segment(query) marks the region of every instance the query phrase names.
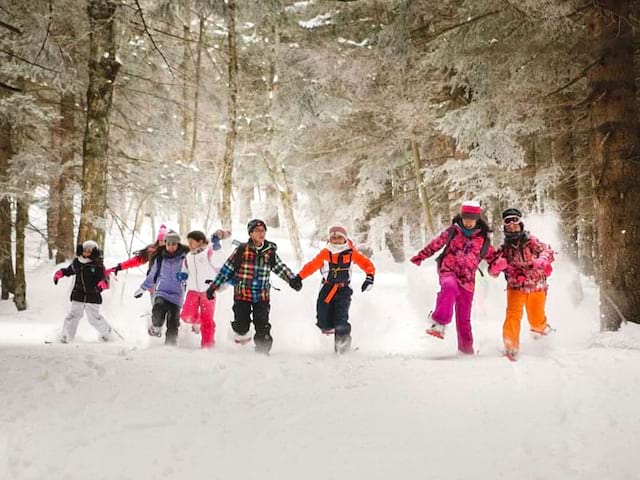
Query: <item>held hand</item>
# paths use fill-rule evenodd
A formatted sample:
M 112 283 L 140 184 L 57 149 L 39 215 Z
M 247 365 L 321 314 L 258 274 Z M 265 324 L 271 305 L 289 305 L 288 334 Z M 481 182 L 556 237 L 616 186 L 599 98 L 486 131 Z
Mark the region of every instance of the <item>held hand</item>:
M 416 266 L 420 266 L 423 260 L 423 259 L 420 255 L 416 255 L 410 258 L 410 262 L 416 265 Z
M 494 276 L 500 275 L 498 274 L 508 268 L 508 264 L 507 260 L 503 257 L 500 257 L 492 263 L 489 268 L 489 273 Z
M 208 300 L 213 300 L 215 297 L 215 289 L 213 283 L 210 283 L 209 286 L 206 291 L 206 296 Z
M 370 275 L 367 275 L 365 280 L 362 285 L 361 289 L 363 293 L 372 289 L 373 287 L 374 280 L 374 276 L 369 274 Z
M 141 287 L 134 292 L 134 297 L 136 298 L 140 298 L 144 294 L 146 290 Z
M 187 280 L 189 276 L 188 272 L 181 271 L 176 274 L 176 277 L 178 281 L 183 282 Z
M 289 283 L 290 287 L 296 291 L 300 291 L 302 289 L 303 283 L 302 285 L 302 280 L 299 274 L 297 274 L 289 280 Z
M 229 230 L 219 229 L 213 233 L 212 238 L 213 240 L 213 237 L 217 237 L 219 240 L 223 240 L 230 237 L 231 236 L 231 232 Z
M 63 270 L 59 270 L 57 271 L 56 271 L 53 277 L 53 281 L 55 285 L 57 285 L 60 278 L 61 279 L 64 275 L 64 274 Z
M 108 289 L 109 288 L 109 284 L 104 280 L 102 280 L 98 282 L 97 285 L 98 292 L 101 292 Z
M 110 269 L 115 276 L 117 276 L 118 272 L 122 270 L 122 266 L 121 263 L 118 263 L 116 266 L 111 269 Z

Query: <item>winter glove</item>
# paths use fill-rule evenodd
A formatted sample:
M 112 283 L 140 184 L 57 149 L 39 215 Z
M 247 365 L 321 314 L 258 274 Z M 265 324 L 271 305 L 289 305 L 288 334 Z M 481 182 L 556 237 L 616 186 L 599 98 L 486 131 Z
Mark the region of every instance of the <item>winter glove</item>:
M 410 257 L 410 262 L 416 265 L 416 266 L 420 266 L 423 260 L 424 260 L 420 254 L 419 254 L 417 255 L 416 255 L 411 258 Z
M 116 276 L 117 276 L 118 272 L 122 270 L 122 266 L 120 262 L 116 266 L 108 270 L 107 271 L 107 276 L 112 273 Z
M 368 274 L 365 280 L 362 285 L 361 289 L 363 293 L 372 289 L 373 287 L 374 280 L 374 276 L 370 274 Z
M 217 229 L 212 235 L 211 238 L 211 242 L 213 250 L 217 250 L 221 249 L 220 241 L 225 239 L 229 237 L 231 235 L 229 231 L 221 229 Z
M 134 292 L 134 297 L 136 298 L 140 298 L 144 294 L 146 290 L 141 287 Z
M 302 289 L 303 283 L 302 285 L 302 280 L 299 274 L 297 274 L 289 280 L 289 283 L 290 287 L 296 291 L 300 291 Z
M 53 277 L 53 281 L 56 286 L 58 282 L 63 276 L 64 278 L 64 274 L 63 270 L 59 269 L 61 270 L 56 271 Z
M 104 280 L 102 280 L 97 283 L 97 288 L 98 292 L 101 292 L 109 288 L 109 284 Z
M 500 275 L 498 274 L 508 268 L 508 264 L 507 260 L 503 257 L 500 257 L 492 263 L 489 267 L 489 273 L 494 276 Z
M 213 283 L 209 282 L 210 283 L 209 286 L 206 291 L 206 296 L 208 300 L 211 300 L 215 298 L 215 289 Z
M 181 271 L 176 274 L 176 277 L 178 281 L 183 282 L 187 280 L 189 275 L 188 272 Z

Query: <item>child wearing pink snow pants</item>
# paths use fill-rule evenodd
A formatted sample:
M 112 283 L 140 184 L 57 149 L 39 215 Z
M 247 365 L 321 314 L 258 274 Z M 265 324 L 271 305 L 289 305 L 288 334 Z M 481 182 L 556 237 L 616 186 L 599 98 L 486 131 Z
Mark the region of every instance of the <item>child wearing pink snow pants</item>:
M 451 324 L 454 306 L 455 304 L 457 338 L 458 342 L 458 350 L 467 354 L 474 354 L 471 321 L 471 312 L 474 293 L 461 287 L 455 275 L 451 273 L 443 273 L 439 275 L 439 281 L 441 289 L 437 296 L 436 306 L 431 316 L 433 320 L 443 325 Z
M 208 300 L 205 292 L 201 292 L 190 290 L 187 293 L 181 314 L 181 319 L 187 323 L 200 326 L 201 338 L 201 346 L 206 349 L 215 345 L 215 333 L 216 325 L 214 320 L 215 304 L 215 298 Z

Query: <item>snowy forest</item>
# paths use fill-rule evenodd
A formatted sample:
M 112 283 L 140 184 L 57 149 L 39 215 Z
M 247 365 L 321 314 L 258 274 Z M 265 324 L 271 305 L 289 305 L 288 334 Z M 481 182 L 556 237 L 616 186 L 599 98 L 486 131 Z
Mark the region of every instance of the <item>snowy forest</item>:
M 3 300 L 12 294 L 18 310 L 26 308 L 24 232 L 34 229 L 27 212 L 36 203 L 47 211 L 46 229 L 37 231 L 58 263 L 72 258 L 75 244 L 91 237 L 102 244 L 106 231 L 119 230 L 125 239 L 144 222 L 168 211 L 177 214 L 180 231 L 187 233 L 197 212 L 205 226 L 231 226 L 234 216 L 243 222 L 260 212 L 269 226 L 285 226 L 299 262 L 303 243 L 321 238 L 329 224 L 341 221 L 350 227 L 355 241 L 369 253 L 388 249 L 397 263 L 446 224 L 463 198 L 480 199 L 494 228 L 500 226 L 499 211 L 514 204 L 529 212 L 559 212 L 563 254 L 572 257 L 584 275 L 596 276 L 600 287 L 603 329 L 617 329 L 622 320 L 640 321 L 640 209 L 637 105 L 639 4 L 634 1 L 433 1 L 423 0 L 336 1 L 228 0 L 95 0 L 3 1 L 1 11 L 0 120 L 0 264 Z M 301 239 L 299 209 L 310 211 L 315 235 Z M 257 199 L 261 211 L 250 210 Z
M 625 480 L 639 477 L 632 446 L 639 441 L 640 337 L 640 0 L 0 0 L 0 379 L 0 479 L 365 479 L 502 479 Z M 462 246 L 477 249 L 472 264 L 447 272 Z M 533 245 L 522 258 L 508 257 L 509 237 Z M 518 291 L 513 263 L 521 261 L 528 267 Z M 451 291 L 450 308 L 446 325 L 439 306 Z M 162 291 L 163 275 L 176 285 L 176 293 Z M 200 304 L 198 323 L 184 312 Z

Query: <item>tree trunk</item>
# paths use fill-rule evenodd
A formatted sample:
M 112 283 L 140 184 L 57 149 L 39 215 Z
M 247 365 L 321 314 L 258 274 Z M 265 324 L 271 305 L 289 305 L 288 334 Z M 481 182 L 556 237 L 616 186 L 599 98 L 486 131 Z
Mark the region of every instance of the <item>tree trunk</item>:
M 278 208 L 278 193 L 277 188 L 272 184 L 270 184 L 265 187 L 265 218 L 264 220 L 269 227 L 276 228 L 280 228 L 280 222 Z
M 118 3 L 114 0 L 89 0 L 88 9 L 90 25 L 90 55 L 88 64 L 89 82 L 87 93 L 87 118 L 83 144 L 82 205 L 78 239 L 79 243 L 92 238 L 103 247 L 105 238 L 106 184 L 108 162 L 109 130 L 114 84 L 120 65 L 116 57 L 116 32 L 114 21 Z
M 237 95 L 238 91 L 237 78 L 238 74 L 237 51 L 236 45 L 237 41 L 236 34 L 236 4 L 235 0 L 228 0 L 227 7 L 228 51 L 229 58 L 228 67 L 228 112 L 227 131 L 225 143 L 225 151 L 223 161 L 222 186 L 222 195 L 220 212 L 222 227 L 230 229 L 232 221 L 231 214 L 232 177 L 234 158 L 234 152 L 237 133 Z
M 552 141 L 552 152 L 553 162 L 561 168 L 561 179 L 556 189 L 559 214 L 561 218 L 560 224 L 562 249 L 567 256 L 576 263 L 578 259 L 578 246 L 577 242 L 578 222 L 578 210 L 577 167 L 573 154 L 573 141 L 571 131 L 571 122 L 569 117 L 565 125 L 560 125 L 562 132 Z
M 251 204 L 253 197 L 253 185 L 243 185 L 240 189 L 238 207 L 239 205 L 238 213 L 240 222 L 246 222 L 253 217 L 252 216 Z
M 58 193 L 58 217 L 57 234 L 55 239 L 56 257 L 56 263 L 61 263 L 70 260 L 74 255 L 74 227 L 73 194 L 74 190 L 73 171 L 73 166 L 75 155 L 74 149 L 75 125 L 75 99 L 73 93 L 66 93 L 62 96 L 60 129 L 61 151 L 61 174 L 58 179 L 57 189 Z
M 55 243 L 57 234 L 59 211 L 59 200 L 60 194 L 58 190 L 58 178 L 61 173 L 57 168 L 56 171 L 49 179 L 48 190 L 48 198 L 46 215 L 47 221 L 47 241 L 48 257 L 50 260 L 54 258 Z M 61 163 L 60 156 L 60 150 L 61 144 L 60 137 L 60 132 L 57 126 L 53 126 L 50 130 L 51 164 L 57 165 Z
M 29 220 L 28 214 L 29 204 L 28 200 L 22 199 L 16 201 L 16 224 L 15 228 L 16 234 L 16 243 L 15 262 L 16 268 L 15 285 L 14 302 L 18 311 L 22 311 L 27 308 L 26 295 L 25 260 L 25 230 Z
M 623 320 L 640 323 L 640 229 L 640 145 L 638 131 L 638 114 L 635 93 L 633 44 L 628 0 L 601 0 L 592 10 L 588 26 L 592 41 L 591 47 L 592 59 L 601 59 L 587 74 L 591 102 L 591 118 L 593 130 L 591 151 L 598 252 L 598 277 L 600 289 L 600 301 L 601 329 L 606 330 L 617 330 Z
M 15 289 L 15 279 L 12 261 L 12 249 L 11 234 L 12 230 L 11 215 L 11 203 L 7 188 L 9 179 L 8 174 L 9 160 L 12 154 L 11 127 L 10 123 L 0 117 L 0 186 L 1 190 L 0 197 L 0 277 L 1 289 L 0 298 L 7 301 L 10 293 L 14 293 Z
M 404 228 L 402 218 L 403 217 L 399 216 L 390 224 L 388 232 L 385 232 L 385 243 L 396 263 L 401 263 L 405 261 L 404 244 Z
M 416 182 L 422 211 L 423 221 L 423 229 L 424 241 L 436 232 L 435 230 L 429 197 L 425 187 L 422 172 L 422 164 L 420 154 L 419 145 L 415 140 L 411 140 L 411 144 L 413 159 L 414 174 L 416 178 Z
M 577 178 L 578 194 L 578 252 L 579 266 L 580 270 L 584 275 L 591 276 L 595 275 L 595 269 L 594 265 L 595 253 L 594 249 L 595 237 L 594 223 L 595 221 L 593 209 L 594 205 L 590 174 L 580 173 Z M 589 168 L 580 161 L 580 170 L 583 172 Z
M 277 173 L 272 164 L 266 157 L 267 153 L 263 158 L 271 179 L 280 195 L 280 199 L 286 219 L 290 241 L 293 247 L 296 260 L 299 264 L 302 264 L 304 257 L 300 239 L 299 231 L 297 223 L 295 219 L 293 204 L 292 194 L 286 174 L 286 171 L 283 166 Z M 277 188 L 280 183 L 282 184 L 281 188 Z

